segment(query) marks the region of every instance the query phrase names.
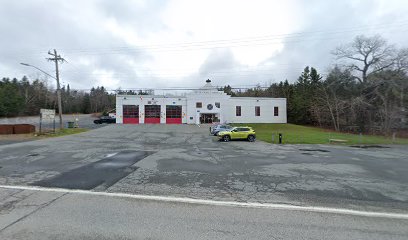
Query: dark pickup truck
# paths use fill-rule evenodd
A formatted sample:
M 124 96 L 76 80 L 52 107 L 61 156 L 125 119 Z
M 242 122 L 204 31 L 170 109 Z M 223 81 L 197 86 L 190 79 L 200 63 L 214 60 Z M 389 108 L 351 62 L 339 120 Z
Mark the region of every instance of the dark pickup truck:
M 106 124 L 116 123 L 116 119 L 109 116 L 104 116 L 100 117 L 100 118 L 93 121 L 95 124 L 99 124 L 108 123 Z

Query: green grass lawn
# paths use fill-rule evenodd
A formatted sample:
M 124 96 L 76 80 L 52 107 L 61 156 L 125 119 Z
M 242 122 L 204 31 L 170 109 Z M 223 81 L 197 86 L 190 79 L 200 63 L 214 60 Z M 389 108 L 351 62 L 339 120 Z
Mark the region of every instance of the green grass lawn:
M 330 139 L 338 139 L 347 140 L 346 144 L 352 145 L 355 144 L 408 144 L 408 138 L 398 138 L 393 142 L 391 137 L 364 135 L 360 136 L 355 134 L 341 133 L 315 127 L 304 126 L 291 124 L 233 124 L 236 126 L 240 125 L 243 126 L 251 126 L 256 132 L 257 139 L 267 142 L 272 142 L 272 134 L 275 135 L 274 139 L 276 144 L 278 141 L 278 133 L 283 133 L 283 143 L 290 144 L 328 144 Z

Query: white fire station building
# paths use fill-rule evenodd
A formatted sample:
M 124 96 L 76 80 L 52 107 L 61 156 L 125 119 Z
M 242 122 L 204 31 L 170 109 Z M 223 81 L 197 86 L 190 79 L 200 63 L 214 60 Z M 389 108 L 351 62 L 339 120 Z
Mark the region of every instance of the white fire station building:
M 200 89 L 179 97 L 172 96 L 146 95 L 116 95 L 116 123 L 131 124 L 197 124 L 218 122 L 225 123 L 287 123 L 287 117 L 286 98 L 239 97 L 232 97 L 212 86 L 211 80 L 207 80 L 205 85 Z

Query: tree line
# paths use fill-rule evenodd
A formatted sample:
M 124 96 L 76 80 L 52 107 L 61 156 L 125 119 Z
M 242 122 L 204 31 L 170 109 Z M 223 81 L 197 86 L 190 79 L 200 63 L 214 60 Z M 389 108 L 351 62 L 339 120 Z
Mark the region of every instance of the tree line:
M 0 82 L 0 117 L 11 117 L 20 116 L 39 115 L 40 108 L 57 109 L 57 96 L 54 88 L 47 86 L 47 82 L 37 79 L 30 81 L 25 75 L 21 80 L 15 79 L 3 78 Z M 115 94 L 108 93 L 103 86 L 99 87 L 93 88 L 88 92 L 85 91 L 71 90 L 69 85 L 61 87 L 61 95 L 63 114 L 76 113 L 89 113 L 109 111 L 115 107 Z
M 336 48 L 332 53 L 339 62 L 329 70 L 327 76 L 323 77 L 315 68 L 306 66 L 296 82 L 290 84 L 288 80 L 272 84 L 268 88 L 257 87 L 243 91 L 237 91 L 228 86 L 222 88 L 225 92 L 234 96 L 274 97 L 282 97 L 287 98 L 288 123 L 315 125 L 332 128 L 337 131 L 344 131 L 383 134 L 389 134 L 396 130 L 407 129 L 408 83 L 407 71 L 408 67 L 408 49 L 399 49 L 389 43 L 379 35 L 371 37 L 358 36 L 350 43 Z

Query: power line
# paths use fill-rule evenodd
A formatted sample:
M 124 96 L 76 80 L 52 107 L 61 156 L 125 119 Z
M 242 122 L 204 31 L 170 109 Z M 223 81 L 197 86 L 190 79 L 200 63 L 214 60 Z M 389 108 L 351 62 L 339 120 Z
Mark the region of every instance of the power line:
M 348 28 L 341 30 L 326 30 L 292 33 L 271 35 L 232 39 L 214 40 L 207 41 L 187 42 L 168 44 L 147 45 L 143 45 L 136 47 L 123 46 L 119 47 L 107 48 L 83 49 L 65 49 L 65 51 L 72 53 L 78 52 L 79 53 L 83 53 L 95 51 L 101 51 L 105 50 L 112 51 L 118 51 L 141 50 L 151 50 L 165 48 L 181 48 L 199 46 L 203 46 L 221 44 L 226 44 L 251 42 L 277 40 L 304 37 L 311 34 L 320 34 L 319 36 L 330 34 L 343 34 L 343 33 L 359 31 L 373 28 L 378 29 L 384 28 L 388 29 L 391 27 L 403 27 L 407 25 L 408 21 L 403 21 L 396 23 L 385 23 L 367 26 L 360 26 Z
M 156 91 L 189 91 L 202 90 L 202 88 L 198 87 L 165 87 L 163 88 L 121 88 L 113 89 L 105 88 L 105 91 L 114 92 L 137 91 L 147 91 L 151 90 Z M 233 86 L 229 85 L 231 89 L 235 90 L 246 89 L 253 89 L 255 88 L 266 89 L 270 88 L 271 84 L 268 85 L 270 86 L 263 86 L 259 84 L 254 84 L 256 85 L 241 85 Z M 97 88 L 85 88 L 83 89 L 71 89 L 71 91 L 89 91 Z M 214 89 L 221 89 L 228 85 L 224 85 L 222 86 L 214 86 Z
M 388 23 L 384 23 L 343 28 L 339 28 L 336 30 L 321 30 L 269 35 L 240 38 L 216 40 L 191 42 L 185 42 L 169 44 L 144 45 L 138 46 L 121 46 L 109 48 L 63 48 L 64 52 L 72 54 L 93 55 L 119 54 L 140 52 L 149 50 L 152 51 L 159 51 L 176 52 L 196 50 L 206 49 L 227 48 L 225 47 L 257 46 L 271 44 L 290 44 L 316 40 L 321 40 L 338 39 L 338 37 L 333 38 L 319 38 L 327 35 L 344 34 L 349 33 L 372 29 L 377 32 L 380 30 L 384 29 L 388 31 L 396 31 L 400 32 L 408 30 L 407 28 L 401 29 L 401 27 L 406 27 L 408 23 L 408 19 L 403 21 Z M 34 53 L 29 53 L 25 50 L 21 50 L 21 56 L 34 55 L 42 55 L 42 50 L 38 50 Z M 295 39 L 298 38 L 317 37 L 317 39 Z M 297 41 L 287 41 L 293 39 Z M 18 54 L 13 51 L 13 55 Z M 284 41 L 277 41 L 275 40 L 286 40 Z M 344 38 L 343 35 L 340 37 Z
M 258 70 L 258 68 L 272 68 L 276 69 L 276 67 L 289 66 L 291 67 L 294 66 L 304 65 L 304 63 L 298 62 L 292 62 L 290 63 L 279 63 L 267 64 L 255 66 L 248 67 L 230 68 L 229 70 L 217 71 L 211 71 L 214 73 L 229 72 L 233 72 L 264 71 L 269 71 L 272 69 L 264 69 Z M 157 68 L 155 69 L 138 69 L 134 71 L 141 72 L 179 72 L 183 73 L 187 71 L 196 71 L 200 69 L 194 68 L 177 68 L 179 69 L 173 68 Z M 66 70 L 63 72 L 81 72 L 82 70 L 72 64 L 69 66 L 75 68 L 71 70 Z M 315 66 L 319 64 L 317 63 L 313 63 L 309 62 L 308 65 L 313 66 Z M 94 74 L 98 75 L 101 73 L 96 73 Z
M 338 39 L 338 36 L 325 37 L 325 35 L 342 34 L 349 32 L 361 31 L 362 30 L 367 29 L 367 27 L 361 28 L 361 27 L 350 30 L 340 31 L 330 31 L 326 32 L 322 31 L 320 35 L 312 35 L 307 38 L 307 35 L 301 35 L 307 32 L 288 34 L 284 37 L 261 37 L 253 39 L 233 40 L 220 40 L 201 42 L 196 42 L 161 45 L 143 45 L 134 47 L 124 46 L 123 47 L 91 49 L 65 50 L 72 54 L 95 55 L 112 54 L 133 53 L 147 51 L 164 51 L 166 52 L 177 51 L 175 52 L 184 51 L 221 48 L 230 47 L 253 46 L 276 44 L 281 44 L 296 43 L 317 40 L 315 38 L 322 40 Z M 395 30 L 401 31 L 400 27 L 408 26 L 408 23 L 404 22 L 403 24 L 395 25 L 383 24 L 376 27 L 374 25 L 369 27 L 370 28 L 375 27 L 375 30 L 383 28 L 389 30 L 393 27 L 399 27 Z M 308 33 L 320 33 L 318 31 Z M 298 39 L 302 37 L 304 39 Z

